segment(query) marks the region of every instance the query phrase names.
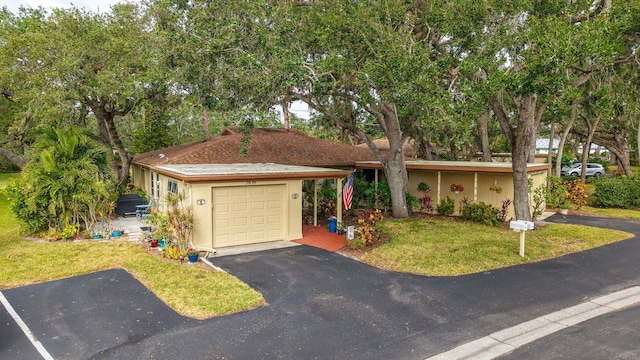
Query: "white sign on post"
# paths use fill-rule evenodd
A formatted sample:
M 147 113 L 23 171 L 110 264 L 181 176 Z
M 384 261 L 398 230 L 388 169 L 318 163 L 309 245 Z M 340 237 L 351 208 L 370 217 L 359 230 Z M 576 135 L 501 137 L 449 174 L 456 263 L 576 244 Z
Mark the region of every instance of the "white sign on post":
M 349 240 L 353 240 L 355 236 L 355 226 L 348 226 L 347 229 L 347 239 Z
M 534 229 L 534 223 L 530 221 L 520 220 L 515 221 L 510 221 L 510 228 L 516 231 L 520 231 L 520 251 L 519 253 L 521 257 L 524 257 L 525 239 L 525 231 Z

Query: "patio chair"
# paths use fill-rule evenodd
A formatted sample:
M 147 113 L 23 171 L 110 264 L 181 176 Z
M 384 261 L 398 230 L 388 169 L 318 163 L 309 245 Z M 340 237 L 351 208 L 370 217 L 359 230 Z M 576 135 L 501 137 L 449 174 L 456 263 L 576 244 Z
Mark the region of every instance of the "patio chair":
M 138 205 L 136 205 L 136 217 L 139 219 L 143 219 L 150 215 L 151 208 L 153 204 L 153 199 L 151 199 L 148 204 Z

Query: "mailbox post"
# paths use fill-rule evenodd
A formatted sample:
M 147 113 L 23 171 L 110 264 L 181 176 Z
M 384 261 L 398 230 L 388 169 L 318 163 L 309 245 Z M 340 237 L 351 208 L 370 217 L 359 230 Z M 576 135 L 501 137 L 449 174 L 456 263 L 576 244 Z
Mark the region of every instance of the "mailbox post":
M 516 220 L 514 221 L 510 221 L 510 228 L 516 231 L 520 231 L 520 251 L 519 253 L 521 257 L 524 257 L 525 241 L 525 231 L 534 229 L 534 223 L 530 221 L 520 220 Z

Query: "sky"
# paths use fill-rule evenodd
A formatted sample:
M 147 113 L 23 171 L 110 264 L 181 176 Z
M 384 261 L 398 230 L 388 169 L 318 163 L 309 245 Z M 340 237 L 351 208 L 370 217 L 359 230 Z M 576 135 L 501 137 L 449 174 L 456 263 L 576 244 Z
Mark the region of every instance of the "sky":
M 7 7 L 7 9 L 13 13 L 17 13 L 20 6 L 31 7 L 35 8 L 41 6 L 47 9 L 54 8 L 68 8 L 74 5 L 77 7 L 96 12 L 108 11 L 111 6 L 117 3 L 126 1 L 118 0 L 75 0 L 71 1 L 59 0 L 0 0 L 0 7 Z M 135 0 L 134 2 L 139 2 Z

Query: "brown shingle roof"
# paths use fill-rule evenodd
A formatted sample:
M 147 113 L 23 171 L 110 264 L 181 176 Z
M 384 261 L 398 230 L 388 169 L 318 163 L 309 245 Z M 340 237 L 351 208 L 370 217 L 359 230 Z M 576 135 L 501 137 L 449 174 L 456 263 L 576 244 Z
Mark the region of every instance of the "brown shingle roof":
M 252 130 L 246 156 L 242 156 L 241 148 L 244 134 L 235 128 L 226 128 L 219 135 L 206 140 L 184 144 L 159 150 L 139 154 L 134 157 L 134 162 L 143 165 L 152 166 L 168 164 L 225 164 L 248 163 L 270 163 L 292 165 L 324 167 L 339 167 L 352 166 L 358 161 L 376 161 L 375 155 L 367 148 L 361 148 L 340 143 L 314 138 L 295 130 L 289 129 L 256 128 Z

